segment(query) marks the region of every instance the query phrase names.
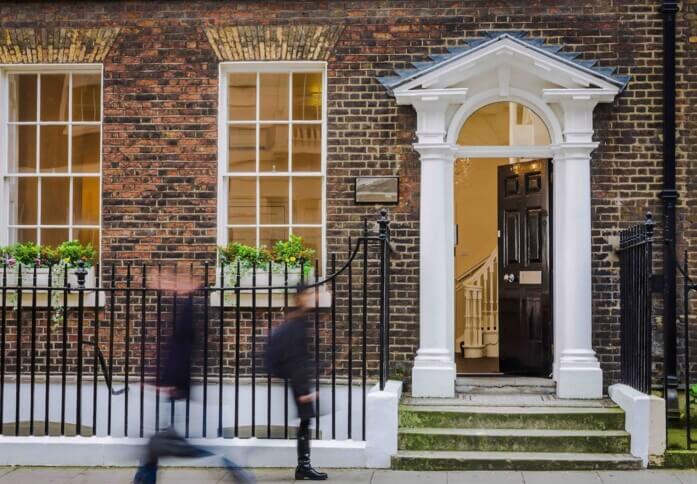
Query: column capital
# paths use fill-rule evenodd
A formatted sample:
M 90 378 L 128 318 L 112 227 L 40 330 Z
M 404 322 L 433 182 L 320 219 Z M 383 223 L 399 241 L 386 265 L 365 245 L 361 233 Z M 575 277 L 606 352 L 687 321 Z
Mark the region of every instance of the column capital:
M 553 158 L 555 162 L 577 160 L 590 160 L 592 153 L 599 145 L 599 142 L 578 142 L 562 143 L 553 147 L 552 150 L 555 158 Z
M 397 103 L 403 105 L 412 105 L 417 114 L 417 135 L 419 143 L 430 144 L 443 143 L 447 130 L 447 116 L 448 108 L 454 104 L 461 104 L 467 96 L 467 89 L 423 89 L 401 92 L 395 92 Z
M 416 143 L 412 146 L 419 154 L 422 162 L 428 162 L 432 161 L 449 163 L 454 161 L 456 157 L 456 151 L 453 146 L 446 143 Z

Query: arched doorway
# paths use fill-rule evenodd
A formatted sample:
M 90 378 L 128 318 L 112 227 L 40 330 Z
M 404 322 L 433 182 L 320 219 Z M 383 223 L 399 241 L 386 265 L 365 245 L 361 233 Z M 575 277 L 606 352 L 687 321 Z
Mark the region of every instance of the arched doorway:
M 527 156 L 520 147 L 551 147 L 550 131 L 540 116 L 524 104 L 513 101 L 497 101 L 478 108 L 463 123 L 457 138 L 457 145 L 479 155 L 459 157 L 454 164 L 454 211 L 456 232 L 454 253 L 455 361 L 458 374 L 528 374 L 547 377 L 551 374 L 552 356 L 551 266 L 550 159 L 542 157 Z M 481 156 L 489 150 L 493 156 Z
M 592 306 L 591 183 L 590 168 L 591 154 L 600 143 L 594 140 L 593 110 L 598 103 L 611 103 L 627 84 L 628 78 L 572 60 L 556 46 L 545 47 L 544 39 L 531 39 L 523 32 L 488 32 L 485 36 L 432 58 L 432 62 L 416 62 L 413 69 L 402 69 L 380 80 L 400 105 L 411 105 L 417 113 L 416 140 L 413 146 L 420 156 L 419 283 L 419 344 L 412 372 L 412 396 L 450 397 L 455 394 L 455 267 L 452 254 L 456 235 L 454 193 L 455 160 L 459 158 L 523 158 L 554 161 L 554 187 L 550 211 L 553 215 L 553 245 L 550 259 L 556 276 L 553 280 L 553 375 L 558 396 L 564 398 L 601 398 L 603 393 L 603 375 L 592 344 Z M 550 138 L 550 145 L 460 145 L 457 140 L 463 125 L 478 108 L 498 101 L 513 101 L 526 105 L 545 122 Z

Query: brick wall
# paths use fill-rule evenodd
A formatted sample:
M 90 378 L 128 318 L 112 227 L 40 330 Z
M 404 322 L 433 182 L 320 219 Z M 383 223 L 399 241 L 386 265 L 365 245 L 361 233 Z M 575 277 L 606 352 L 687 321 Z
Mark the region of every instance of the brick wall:
M 122 30 L 104 62 L 104 128 L 103 165 L 104 209 L 102 247 L 104 261 L 179 259 L 213 261 L 216 236 L 217 59 L 205 35 L 205 26 L 249 25 L 338 24 L 345 26 L 329 60 L 328 212 L 328 249 L 344 252 L 350 236 L 358 231 L 363 217 L 375 217 L 377 207 L 353 205 L 353 176 L 395 174 L 401 177 L 400 205 L 391 210 L 394 237 L 399 253 L 394 259 L 393 359 L 405 371 L 418 345 L 418 277 L 419 161 L 411 147 L 416 119 L 410 107 L 398 107 L 374 79 L 486 30 L 523 30 L 574 51 L 633 76 L 628 89 L 612 104 L 596 108 L 597 139 L 602 143 L 592 161 L 594 344 L 610 384 L 618 378 L 618 305 L 617 266 L 610 242 L 618 227 L 641 220 L 649 207 L 661 221 L 657 195 L 661 181 L 661 23 L 657 1 L 530 1 L 526 2 L 466 1 L 326 1 L 318 2 L 201 2 L 80 2 L 34 5 L 0 2 L 0 27 L 117 27 Z M 688 0 L 679 24 L 680 87 L 679 148 L 680 223 L 694 251 L 695 229 L 694 165 L 687 165 L 694 149 L 695 117 L 689 100 L 694 89 L 695 43 L 687 43 L 687 36 L 695 34 L 695 0 Z

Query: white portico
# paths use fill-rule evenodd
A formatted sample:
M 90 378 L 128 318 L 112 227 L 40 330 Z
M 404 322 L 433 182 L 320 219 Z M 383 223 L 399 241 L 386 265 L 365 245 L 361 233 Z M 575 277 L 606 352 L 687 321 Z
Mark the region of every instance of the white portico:
M 592 67 L 592 62 L 575 60 L 576 55 L 561 53 L 559 47 L 547 46 L 540 39 L 527 39 L 523 33 L 493 32 L 447 54 L 433 56 L 434 62 L 415 63 L 416 69 L 397 72 L 399 76 L 380 80 L 393 93 L 398 103 L 412 105 L 417 113 L 417 142 L 413 145 L 421 157 L 420 276 L 420 343 L 412 372 L 414 396 L 449 397 L 454 395 L 456 370 L 453 358 L 454 334 L 454 283 L 453 248 L 455 241 L 453 222 L 453 167 L 456 159 L 462 157 L 492 158 L 511 157 L 551 158 L 554 167 L 553 216 L 553 323 L 554 353 L 553 374 L 559 396 L 565 398 L 600 398 L 602 394 L 602 373 L 592 345 L 591 304 L 591 207 L 590 166 L 591 154 L 599 143 L 593 140 L 593 110 L 598 103 L 611 103 L 628 81 L 613 74 L 611 70 Z M 499 101 L 511 101 L 524 105 L 544 120 L 552 142 L 545 146 L 458 146 L 457 139 L 463 124 L 479 108 Z

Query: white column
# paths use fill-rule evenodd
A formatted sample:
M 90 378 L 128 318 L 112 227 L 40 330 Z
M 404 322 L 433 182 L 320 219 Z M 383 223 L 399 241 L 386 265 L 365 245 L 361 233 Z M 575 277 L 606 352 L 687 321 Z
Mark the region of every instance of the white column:
M 561 103 L 564 110 L 564 134 L 565 142 L 560 145 L 554 157 L 553 178 L 553 219 L 554 233 L 553 256 L 554 286 L 555 354 L 555 368 L 558 396 L 562 398 L 602 398 L 602 372 L 592 345 L 592 300 L 591 277 L 592 256 L 591 243 L 591 201 L 590 168 L 591 153 L 598 145 L 592 141 L 592 114 L 596 101 L 580 100 Z
M 426 90 L 396 94 L 398 104 L 412 104 L 417 114 L 417 129 L 418 143 L 414 143 L 415 150 L 419 152 L 421 161 L 420 226 L 420 339 L 412 373 L 412 395 L 419 397 L 453 397 L 455 393 L 454 330 L 454 201 L 453 185 L 454 151 L 445 141 L 448 107 L 462 103 L 466 97 L 467 89 Z
M 453 215 L 453 174 L 454 158 L 449 146 L 418 144 L 414 146 L 421 156 L 420 241 L 420 341 L 412 373 L 412 396 L 453 397 L 455 388 L 455 370 L 453 345 L 454 335 L 454 269 L 453 250 L 454 244 Z

